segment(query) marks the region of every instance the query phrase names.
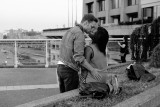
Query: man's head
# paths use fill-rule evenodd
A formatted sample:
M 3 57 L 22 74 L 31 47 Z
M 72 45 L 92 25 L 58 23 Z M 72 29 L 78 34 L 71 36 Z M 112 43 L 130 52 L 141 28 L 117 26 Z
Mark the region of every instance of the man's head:
M 88 33 L 86 34 L 91 34 L 92 35 L 96 32 L 98 27 L 98 23 L 96 22 L 98 22 L 97 18 L 96 18 L 91 14 L 85 14 L 82 19 L 81 24 L 83 26 L 84 32 Z

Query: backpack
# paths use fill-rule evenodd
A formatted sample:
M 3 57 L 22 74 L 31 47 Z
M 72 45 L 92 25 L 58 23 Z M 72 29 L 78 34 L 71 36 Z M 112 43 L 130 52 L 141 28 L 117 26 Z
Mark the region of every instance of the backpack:
M 126 68 L 127 78 L 128 76 L 129 80 L 133 80 L 137 81 L 142 80 L 140 81 L 148 82 L 153 80 L 157 77 L 156 76 L 146 70 L 144 66 L 141 64 L 136 63 L 135 64 L 131 64 Z
M 88 83 L 84 83 L 80 84 L 79 91 L 80 96 L 83 97 L 89 97 L 97 99 L 102 99 L 108 96 L 109 94 L 110 89 L 109 88 L 108 84 L 99 82 L 90 82 Z

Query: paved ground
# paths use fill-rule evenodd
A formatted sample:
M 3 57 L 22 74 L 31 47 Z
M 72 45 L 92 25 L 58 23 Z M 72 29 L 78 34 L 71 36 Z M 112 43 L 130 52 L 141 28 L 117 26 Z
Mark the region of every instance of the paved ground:
M 56 73 L 56 69 L 54 68 L 14 68 L 1 68 L 0 73 L 0 107 L 13 107 L 20 104 L 26 103 L 31 101 L 49 96 L 51 96 L 59 93 L 58 85 L 57 80 Z

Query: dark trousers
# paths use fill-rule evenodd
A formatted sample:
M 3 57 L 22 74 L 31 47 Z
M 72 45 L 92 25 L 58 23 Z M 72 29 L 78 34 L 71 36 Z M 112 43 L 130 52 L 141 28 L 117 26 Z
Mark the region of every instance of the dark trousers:
M 65 65 L 59 64 L 58 63 L 57 71 L 59 83 L 59 88 L 61 93 L 75 89 L 77 89 L 79 85 L 79 79 L 78 72 Z
M 125 53 L 122 57 L 121 55 L 121 62 L 124 63 L 126 62 L 126 55 Z

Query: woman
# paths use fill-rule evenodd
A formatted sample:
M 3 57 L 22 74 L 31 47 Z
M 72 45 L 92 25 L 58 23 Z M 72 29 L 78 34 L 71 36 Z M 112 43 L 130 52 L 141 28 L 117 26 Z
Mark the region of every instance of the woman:
M 88 72 L 89 72 L 89 75 L 87 79 L 85 80 L 88 82 L 98 82 L 96 81 L 100 82 L 107 83 L 109 87 L 111 92 L 113 92 L 114 90 L 115 93 L 118 92 L 119 88 L 119 85 L 116 77 L 112 76 L 110 76 L 106 73 L 107 71 L 107 60 L 106 47 L 108 42 L 109 36 L 107 30 L 101 27 L 99 27 L 96 33 L 94 34 L 96 35 L 90 35 L 91 40 L 92 38 L 92 43 L 89 45 L 85 47 L 85 53 L 84 55 L 86 59 L 90 64 L 91 65 L 95 68 L 103 70 L 101 71 L 103 72 L 98 72 L 101 74 L 102 78 L 100 81 L 96 80 L 89 71 L 87 71 L 83 69 L 82 71 L 82 75 L 83 74 L 87 73 L 86 74 L 85 76 L 87 76 Z M 91 77 L 93 78 L 88 78 Z
M 129 54 L 128 45 L 128 37 L 126 36 L 123 37 L 123 42 L 122 43 L 118 42 L 118 43 L 120 47 L 120 51 L 121 63 L 125 63 L 126 61 L 126 55 Z

